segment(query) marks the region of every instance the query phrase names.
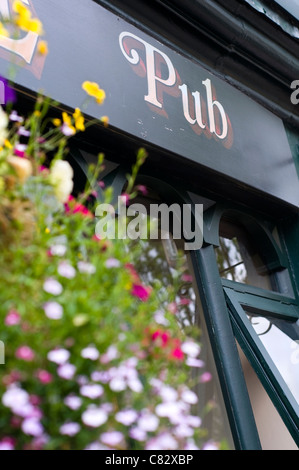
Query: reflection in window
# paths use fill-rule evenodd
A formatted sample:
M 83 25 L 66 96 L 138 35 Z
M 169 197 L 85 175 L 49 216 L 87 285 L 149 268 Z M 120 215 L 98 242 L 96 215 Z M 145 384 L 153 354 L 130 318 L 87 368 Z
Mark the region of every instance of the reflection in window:
M 262 317 L 252 314 L 247 314 L 249 320 L 254 329 L 291 392 L 299 405 L 299 320 L 297 323 L 279 319 L 268 316 Z
M 209 431 L 208 439 L 219 442 L 225 439 L 229 448 L 234 448 L 233 442 L 218 379 L 211 346 L 209 342 L 200 301 L 193 281 L 192 268 L 188 258 L 183 251 L 183 242 L 173 240 L 168 233 L 169 240 L 139 240 L 143 250 L 136 267 L 144 282 L 156 287 L 156 291 L 160 297 L 161 307 L 165 307 L 164 303 L 166 298 L 165 294 L 169 286 L 175 286 L 175 302 L 178 307 L 176 315 L 181 328 L 186 330 L 198 325 L 202 333 L 199 339 L 201 346 L 201 358 L 204 362 L 207 370 L 212 373 L 213 381 L 206 383 L 199 383 L 199 378 L 203 371 L 197 368 L 190 368 L 190 372 L 194 378 L 194 383 L 198 383 L 194 388 L 200 400 L 193 413 L 203 417 L 203 427 Z
M 220 246 L 215 249 L 220 276 L 225 279 L 247 284 L 269 290 L 276 290 L 273 280 L 258 248 L 242 226 L 243 225 L 222 219 L 220 226 Z

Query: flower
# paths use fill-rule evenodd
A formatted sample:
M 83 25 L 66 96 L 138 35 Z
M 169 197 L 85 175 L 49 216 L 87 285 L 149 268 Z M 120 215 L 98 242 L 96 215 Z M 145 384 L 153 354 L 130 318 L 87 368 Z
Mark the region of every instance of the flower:
M 115 416 L 116 421 L 124 425 L 125 426 L 130 426 L 136 421 L 138 417 L 138 413 L 134 410 L 132 409 L 128 409 L 126 410 L 125 410 L 118 412 Z
M 74 422 L 69 422 L 67 423 L 66 423 L 60 427 L 60 434 L 65 435 L 72 437 L 76 435 L 80 431 L 81 427 L 78 423 Z
M 171 354 L 172 358 L 182 361 L 181 360 L 185 359 L 184 358 L 184 354 L 181 349 L 180 347 L 176 347 L 176 348 L 172 350 Z
M 61 276 L 66 278 L 69 279 L 73 279 L 76 275 L 76 271 L 74 267 L 66 261 L 64 261 L 60 263 L 58 267 L 58 272 Z
M 95 384 L 86 384 L 88 385 L 83 385 L 80 389 L 80 393 L 81 395 L 91 399 L 95 399 L 100 397 L 103 395 L 104 391 L 103 387 L 101 385 Z
M 188 357 L 186 361 L 186 365 L 190 367 L 196 368 L 200 368 L 204 367 L 205 364 L 204 363 L 202 360 L 190 357 Z
M 67 250 L 67 247 L 65 245 L 61 244 L 57 244 L 50 247 L 50 254 L 53 256 L 64 256 Z
M 36 418 L 26 418 L 23 422 L 21 427 L 23 432 L 28 435 L 36 437 L 38 437 L 42 435 L 44 431 L 43 427 L 39 420 Z
M 84 120 L 84 116 L 82 114 L 80 109 L 78 108 L 77 107 L 73 115 L 73 116 L 75 123 L 76 130 L 84 132 L 85 130 Z
M 0 441 L 0 451 L 10 451 L 14 450 L 14 445 L 11 439 L 7 438 L 4 438 L 4 439 Z
M 63 308 L 59 303 L 55 302 L 48 302 L 43 306 L 46 316 L 50 319 L 55 320 L 59 320 L 62 318 L 63 314 Z
M 33 170 L 32 166 L 31 161 L 25 158 L 21 158 L 16 156 L 9 156 L 7 160 L 7 161 L 11 167 L 12 167 L 16 174 L 19 180 L 22 184 L 32 175 Z
M 140 442 L 142 442 L 146 441 L 147 437 L 147 433 L 141 429 L 137 427 L 133 427 L 135 428 L 130 429 L 129 434 L 131 438 L 136 440 Z
M 13 11 L 17 14 L 14 20 L 15 24 L 23 30 L 29 32 L 33 32 L 39 35 L 43 33 L 43 29 L 42 24 L 37 18 L 33 18 L 29 9 L 19 0 L 15 0 L 13 4 Z
M 133 287 L 131 292 L 132 296 L 139 298 L 141 301 L 146 302 L 148 299 L 150 295 L 150 289 L 145 287 L 141 285 L 133 284 Z
M 96 361 L 99 357 L 99 351 L 93 346 L 89 346 L 81 351 L 81 357 L 85 358 L 83 359 L 88 359 L 94 361 Z
M 61 284 L 56 280 L 52 278 L 49 278 L 44 282 L 43 287 L 44 291 L 50 294 L 57 296 L 61 294 L 63 290 L 63 288 Z
M 96 268 L 93 264 L 82 261 L 79 261 L 77 265 L 78 269 L 81 273 L 88 274 L 93 274 L 96 272 Z
M 71 166 L 67 161 L 61 160 L 57 160 L 51 165 L 50 178 L 50 183 L 54 186 L 55 194 L 58 200 L 62 203 L 66 203 L 73 189 L 74 184 L 73 181 L 74 172 Z
M 25 137 L 30 137 L 31 133 L 29 130 L 28 130 L 23 126 L 21 126 L 18 130 L 18 135 Z
M 58 376 L 66 380 L 72 380 L 76 372 L 76 368 L 74 365 L 67 363 L 59 366 L 57 372 Z
M 102 364 L 106 364 L 119 357 L 119 354 L 117 348 L 113 345 L 111 345 L 106 352 L 106 353 L 101 356 L 101 362 Z
M 159 425 L 159 418 L 155 415 L 146 410 L 144 411 L 143 411 L 142 415 L 139 419 L 137 424 L 138 428 L 146 432 L 155 432 L 157 429 Z
M 20 322 L 21 318 L 19 313 L 15 310 L 10 310 L 5 319 L 5 325 L 8 326 L 14 326 L 20 324 Z
M 95 98 L 95 99 L 98 104 L 103 104 L 103 103 L 105 99 L 106 95 L 104 90 L 100 89 L 99 85 L 95 82 L 85 81 L 82 85 L 82 89 L 90 96 Z
M 207 383 L 211 381 L 212 379 L 212 374 L 208 372 L 205 372 L 205 373 L 201 375 L 200 379 L 200 383 Z
M 189 357 L 194 358 L 198 357 L 198 354 L 199 356 L 201 350 L 199 345 L 197 344 L 193 341 L 185 341 L 181 346 L 182 351 Z
M 15 146 L 14 151 L 14 155 L 21 158 L 25 158 L 26 156 L 25 154 L 28 147 L 29 146 L 25 144 L 17 143 Z
M 20 407 L 24 406 L 28 403 L 29 397 L 28 393 L 17 386 L 13 385 L 11 385 L 3 395 L 2 398 L 2 403 L 5 407 L 9 408 L 13 408 L 15 406 L 20 406 Z
M 98 428 L 108 420 L 108 414 L 102 409 L 98 407 L 94 406 L 90 406 L 82 415 L 81 418 L 83 423 L 88 426 L 94 428 Z
M 70 357 L 70 352 L 64 349 L 57 349 L 49 352 L 47 356 L 48 360 L 55 363 L 59 365 L 65 364 L 68 360 Z
M 106 262 L 105 264 L 108 269 L 115 268 L 121 267 L 120 266 L 120 261 L 114 258 L 109 258 Z
M 196 394 L 192 391 L 187 389 L 185 390 L 184 390 L 181 396 L 181 398 L 185 403 L 193 405 L 198 403 L 198 398 Z
M 41 383 L 46 385 L 47 384 L 51 383 L 53 380 L 53 376 L 48 371 L 44 370 L 39 370 L 37 373 L 37 377 Z
M 73 126 L 71 117 L 65 112 L 63 112 L 62 115 L 63 119 L 63 123 L 61 128 L 61 132 L 67 137 L 68 137 L 72 136 L 76 134 L 76 128 Z
M 9 37 L 9 33 L 7 29 L 4 26 L 2 22 L 0 22 L 0 36 Z
M 13 122 L 15 122 L 22 123 L 24 120 L 24 118 L 18 115 L 18 114 L 14 109 L 9 116 L 9 120 Z
M 124 435 L 120 432 L 116 431 L 112 431 L 110 432 L 106 432 L 101 434 L 100 438 L 103 443 L 107 445 L 112 447 L 113 446 L 119 445 L 124 438 Z
M 27 346 L 22 346 L 17 349 L 16 354 L 15 354 L 17 358 L 23 360 L 27 362 L 31 362 L 34 359 L 35 355 L 34 351 L 29 347 Z
M 65 405 L 67 406 L 74 411 L 79 409 L 82 405 L 83 402 L 81 398 L 73 395 L 70 395 L 66 397 L 64 401 Z

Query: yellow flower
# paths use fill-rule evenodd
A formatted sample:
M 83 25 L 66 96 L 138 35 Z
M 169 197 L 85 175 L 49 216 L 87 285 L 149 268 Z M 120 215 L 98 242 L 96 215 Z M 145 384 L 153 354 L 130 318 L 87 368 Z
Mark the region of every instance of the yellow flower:
M 76 134 L 76 128 L 73 126 L 71 117 L 65 112 L 62 113 L 63 122 L 62 131 L 66 136 L 70 136 Z
M 102 124 L 103 122 L 104 127 L 108 127 L 109 121 L 109 117 L 107 116 L 102 116 L 101 119 Z
M 52 121 L 55 127 L 60 127 L 62 123 L 60 119 L 56 118 L 54 119 L 52 120 L 54 121 Z
M 80 131 L 84 132 L 85 130 L 84 120 L 84 116 L 82 114 L 80 109 L 78 108 L 77 107 L 73 115 L 75 122 L 75 126 L 78 131 Z
M 10 149 L 14 148 L 13 147 L 9 140 L 7 139 L 5 139 L 4 144 L 6 148 Z
M 0 35 L 6 37 L 10 36 L 9 35 L 9 32 L 7 30 L 4 26 L 2 22 L 0 22 Z
M 48 53 L 48 43 L 45 41 L 40 41 L 38 45 L 38 50 L 39 54 L 43 55 L 47 55 Z
M 106 94 L 104 90 L 100 88 L 98 84 L 95 82 L 85 81 L 82 85 L 83 90 L 90 96 L 95 98 L 95 99 L 98 104 L 102 104 L 106 98 Z

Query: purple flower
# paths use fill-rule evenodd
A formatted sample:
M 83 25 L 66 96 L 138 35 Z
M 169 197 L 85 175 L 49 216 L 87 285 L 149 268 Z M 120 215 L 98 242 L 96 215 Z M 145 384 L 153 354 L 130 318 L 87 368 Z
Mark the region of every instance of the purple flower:
M 115 446 L 121 443 L 121 442 L 124 438 L 124 435 L 120 432 L 116 431 L 112 431 L 110 432 L 106 432 L 102 434 L 101 434 L 100 438 L 103 443 L 109 446 Z
M 26 137 L 30 137 L 31 133 L 29 130 L 28 130 L 23 126 L 21 126 L 18 131 L 18 135 Z
M 76 372 L 76 368 L 74 365 L 66 363 L 59 366 L 57 372 L 59 376 L 60 377 L 66 380 L 72 380 Z
M 129 434 L 131 438 L 136 440 L 140 442 L 142 442 L 146 441 L 147 437 L 147 433 L 143 430 L 137 427 L 133 427 L 135 428 L 130 429 Z
M 49 302 L 43 305 L 45 306 L 43 307 L 46 315 L 49 319 L 55 320 L 59 320 L 62 318 L 63 314 L 63 308 L 59 303 L 55 302 Z
M 81 427 L 78 423 L 72 422 L 68 422 L 70 423 L 66 423 L 60 427 L 60 434 L 65 435 L 72 437 L 76 435 L 80 431 Z
M 22 123 L 24 120 L 24 118 L 18 115 L 18 114 L 15 110 L 13 111 L 12 112 L 9 117 L 10 121 L 15 122 L 17 122 Z
M 43 287 L 44 291 L 50 294 L 57 296 L 61 294 L 63 290 L 62 285 L 56 280 L 52 278 L 48 278 L 44 283 Z

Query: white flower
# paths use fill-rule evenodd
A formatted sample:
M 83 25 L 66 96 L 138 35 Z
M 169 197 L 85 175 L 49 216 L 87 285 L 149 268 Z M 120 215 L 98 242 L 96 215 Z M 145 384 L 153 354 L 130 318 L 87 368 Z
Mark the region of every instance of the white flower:
M 13 385 L 3 394 L 2 398 L 2 402 L 4 406 L 9 408 L 18 407 L 26 406 L 29 400 L 29 396 L 27 392 L 14 385 Z
M 61 276 L 66 278 L 69 279 L 73 279 L 76 275 L 76 271 L 74 267 L 72 265 L 65 261 L 64 261 L 60 263 L 58 267 L 58 272 Z
M 142 442 L 146 441 L 147 437 L 147 433 L 143 430 L 137 427 L 133 427 L 135 428 L 130 429 L 129 434 L 131 438 L 136 440 Z
M 79 261 L 77 265 L 78 269 L 81 273 L 88 274 L 94 274 L 96 271 L 96 267 L 90 263 L 85 262 L 83 261 Z
M 82 400 L 80 397 L 70 395 L 66 397 L 64 401 L 65 405 L 69 407 L 70 409 L 74 410 L 78 410 L 81 406 L 83 401 Z
M 103 409 L 92 406 L 91 405 L 82 415 L 82 420 L 84 424 L 91 427 L 96 428 L 100 426 L 106 422 L 108 418 L 108 415 Z
M 53 350 L 48 353 L 47 357 L 50 361 L 55 363 L 59 365 L 65 364 L 68 360 L 70 356 L 70 352 L 64 349 L 56 349 L 58 350 Z
M 93 346 L 89 346 L 81 351 L 81 357 L 85 359 L 90 359 L 88 360 L 96 361 L 99 357 L 100 355 L 98 350 Z
M 22 431 L 26 434 L 31 436 L 38 437 L 42 435 L 44 430 L 42 425 L 37 418 L 29 418 L 24 420 L 21 427 L 22 427 Z
M 137 424 L 139 429 L 140 429 L 146 432 L 155 432 L 157 429 L 159 425 L 159 418 L 153 414 L 148 411 L 144 411 Z
M 114 377 L 110 382 L 110 384 L 109 385 L 111 390 L 115 392 L 120 392 L 126 390 L 127 385 L 125 380 L 121 377 Z
M 44 304 L 43 308 L 44 308 L 45 313 L 48 318 L 54 320 L 58 320 L 62 318 L 63 314 L 63 308 L 59 303 L 55 302 L 49 302 L 45 304 Z
M 123 440 L 124 436 L 121 432 L 115 431 L 110 431 L 112 432 L 108 432 L 101 434 L 100 438 L 103 443 L 109 446 L 115 446 L 119 444 Z
M 74 184 L 73 179 L 74 173 L 72 168 L 67 161 L 59 160 L 55 160 L 51 168 L 50 177 L 50 183 L 54 186 L 55 190 L 55 194 L 57 198 L 61 203 L 65 203 L 72 192 Z
M 106 352 L 106 353 L 101 356 L 101 362 L 102 364 L 106 364 L 119 357 L 119 355 L 118 351 L 116 347 L 112 345 L 113 346 L 110 346 Z
M 156 323 L 167 327 L 168 325 L 169 327 L 169 321 L 165 318 L 165 314 L 161 311 L 157 311 L 154 316 Z
M 166 402 L 173 402 L 177 400 L 178 396 L 178 395 L 177 391 L 173 388 L 169 386 L 163 386 L 161 390 L 160 391 L 160 395 L 163 401 Z
M 57 372 L 59 376 L 60 377 L 66 380 L 71 380 L 74 376 L 76 372 L 76 368 L 74 365 L 66 363 L 59 366 Z
M 128 409 L 130 410 L 124 410 L 117 413 L 115 417 L 116 421 L 117 421 L 125 426 L 130 426 L 136 421 L 138 417 L 138 413 L 134 410 L 132 409 Z
M 48 278 L 44 283 L 43 287 L 44 291 L 50 294 L 57 296 L 61 294 L 63 290 L 63 288 L 61 284 L 56 280 L 52 278 Z
M 114 258 L 109 258 L 106 262 L 105 264 L 108 269 L 115 268 L 121 267 L 120 266 L 120 261 Z
M 181 346 L 182 351 L 188 356 L 192 358 L 197 358 L 200 353 L 201 349 L 199 345 L 192 341 L 185 341 Z
M 185 403 L 193 405 L 198 403 L 198 398 L 196 394 L 192 391 L 187 389 L 186 390 L 185 389 L 181 395 L 181 398 Z
M 101 385 L 95 384 L 91 384 L 87 385 L 83 385 L 80 389 L 80 394 L 91 399 L 95 399 L 100 397 L 103 395 L 104 391 L 103 387 Z
M 202 360 L 190 357 L 188 357 L 186 361 L 186 365 L 190 367 L 197 368 L 201 368 L 205 366 L 205 364 Z
M 75 436 L 80 431 L 81 427 L 78 423 L 74 422 L 64 423 L 60 428 L 60 434 L 70 436 Z
M 65 245 L 61 244 L 57 244 L 50 247 L 50 252 L 52 256 L 64 256 L 67 250 L 67 247 Z

